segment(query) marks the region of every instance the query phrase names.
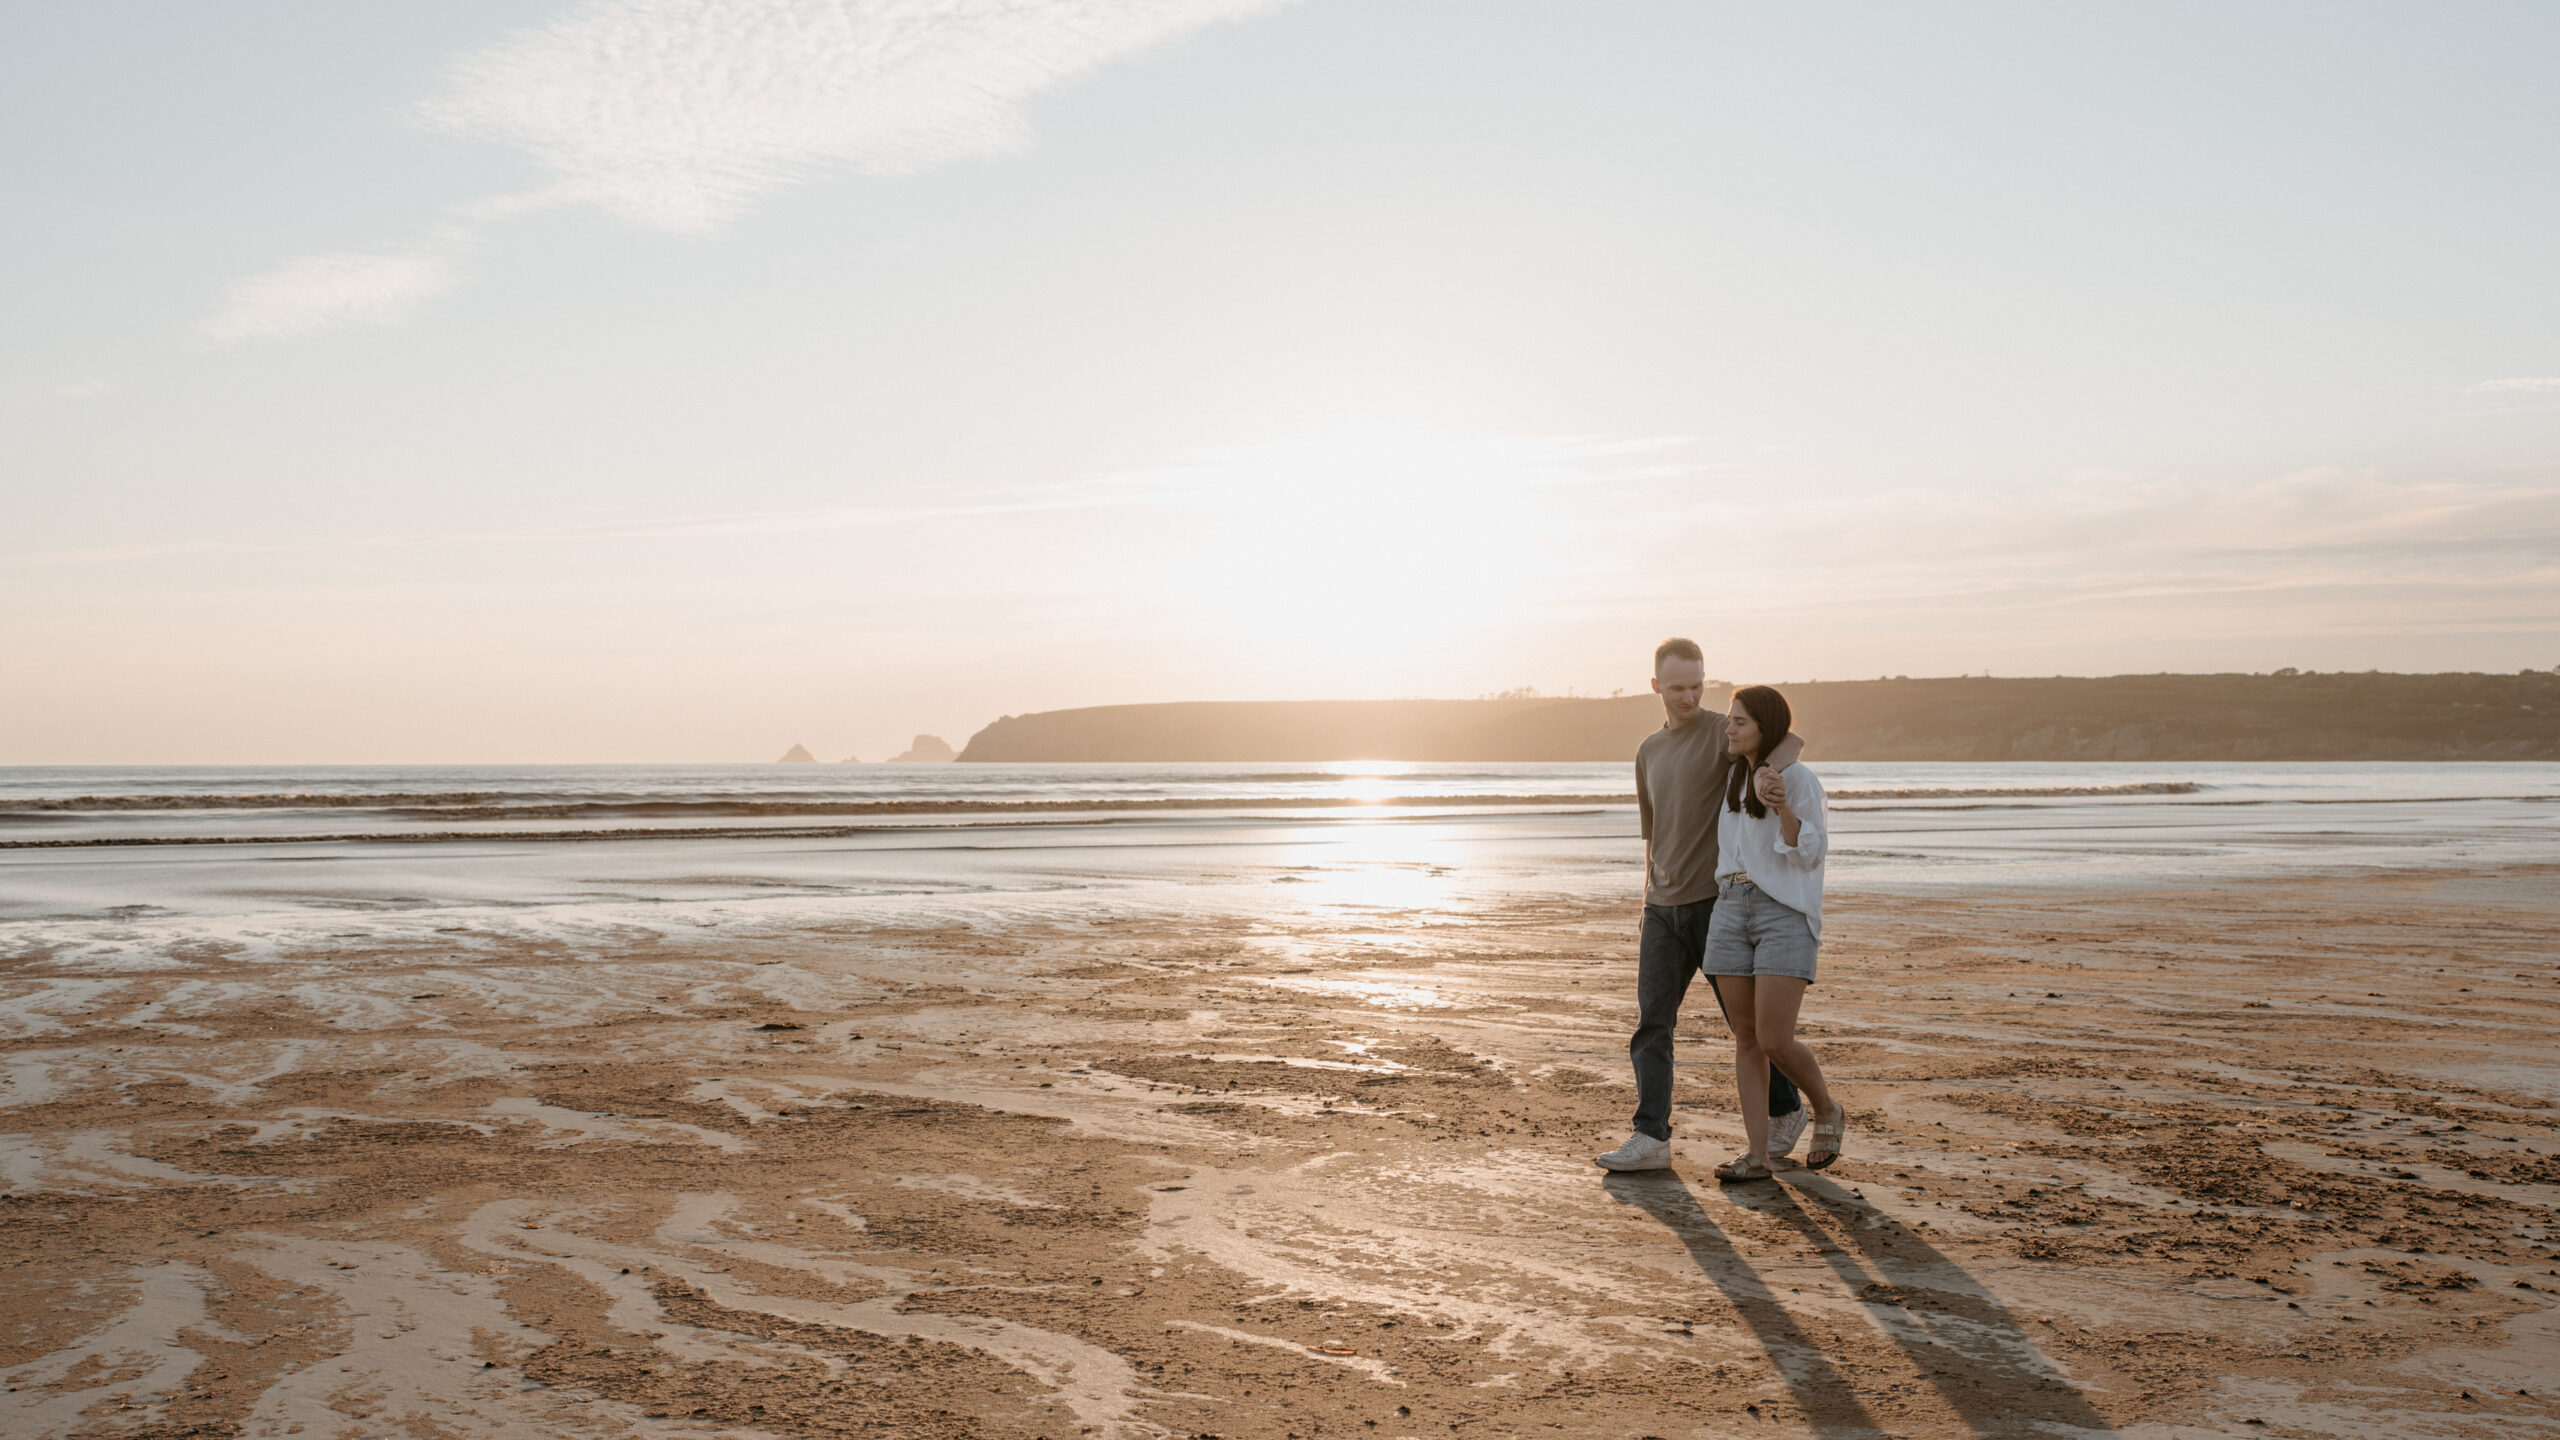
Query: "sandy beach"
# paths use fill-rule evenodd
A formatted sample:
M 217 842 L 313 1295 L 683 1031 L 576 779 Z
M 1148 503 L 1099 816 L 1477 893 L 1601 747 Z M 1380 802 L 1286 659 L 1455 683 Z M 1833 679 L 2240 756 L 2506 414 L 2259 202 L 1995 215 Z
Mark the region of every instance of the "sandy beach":
M 56 0 L 0 8 L 0 908 L 0 1440 L 2560 1440 L 2560 83 L 2560 5 L 1317 3 L 1313 0 L 548 0 L 397 5 Z M 1731 1030 L 1706 982 L 1666 1014 L 1681 955 L 1755 978 L 1739 1076 L 1781 1056 L 1823 1113 L 1755 1182 Z M 1630 1053 L 1644 939 L 1643 1120 Z
M 1625 1134 L 1633 907 L 1543 898 L 1457 917 L 1381 904 L 1303 918 L 1117 915 L 999 925 L 820 925 L 793 932 L 477 948 L 465 931 L 260 961 L 21 954 L 7 978 L 0 1426 L 13 1435 L 838 1435 L 948 1437 L 1440 1435 L 2527 1435 L 2560 1430 L 2560 1067 L 2556 873 L 2517 870 L 2154 888 L 1855 898 L 1839 905 L 1806 1029 L 1853 1109 L 1849 1159 L 1831 1171 L 1720 1191 L 1707 1170 L 1738 1145 L 1721 1027 L 1701 994 L 1684 1025 L 1676 1173 L 1606 1179 L 1586 1158 Z

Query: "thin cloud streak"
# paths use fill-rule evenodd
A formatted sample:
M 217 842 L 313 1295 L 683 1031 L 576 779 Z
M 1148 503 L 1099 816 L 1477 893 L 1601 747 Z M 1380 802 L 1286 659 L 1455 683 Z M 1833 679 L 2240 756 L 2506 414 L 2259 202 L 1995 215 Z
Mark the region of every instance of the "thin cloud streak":
M 2301 553 L 2343 545 L 2411 546 L 2452 541 L 2485 545 L 2543 545 L 2560 536 L 2560 488 L 2510 483 L 2393 480 L 2379 474 L 2323 467 L 2241 485 L 2094 475 L 2030 492 L 1928 489 L 1746 506 L 1709 498 L 1685 507 L 1693 524 L 1731 527 L 1781 540 L 1822 536 L 1821 555 L 1856 567 L 1893 559 L 1962 564 L 1997 556 L 2075 557 L 2154 550 L 2201 554 Z M 1755 550 L 1728 556 L 1730 563 L 1750 563 Z
M 2547 377 L 2515 377 L 2480 382 L 2470 387 L 2473 392 L 2560 392 L 2560 376 Z
M 2560 629 L 2560 487 L 2448 481 L 2399 482 L 2369 473 L 2320 468 L 2240 486 L 2104 476 L 2041 492 L 1922 490 L 1740 507 L 1711 501 L 1687 507 L 1650 540 L 1621 531 L 1615 538 L 1647 550 L 1638 573 L 1672 580 L 1663 591 L 1636 592 L 1614 583 L 1577 594 L 1553 593 L 1556 605 L 1580 615 L 1634 615 L 1685 603 L 1756 622 L 1822 617 L 1988 624 L 2001 617 L 2049 628 L 2061 614 L 2116 616 L 2116 623 L 2233 629 L 2275 622 L 2326 633 L 2412 633 L 2464 626 L 2484 602 L 2513 617 L 2514 630 Z M 1713 555 L 1713 584 L 1680 583 L 1699 553 Z
M 724 535 L 801 533 L 945 519 L 968 518 L 1146 503 L 1153 497 L 1136 493 L 1094 494 L 945 505 L 709 513 L 623 521 L 604 521 L 523 531 L 446 538 L 482 543 L 521 542 L 551 539 L 650 539 Z
M 451 288 L 454 278 L 450 262 L 433 253 L 335 253 L 306 257 L 259 276 L 234 283 L 195 328 L 199 337 L 220 344 L 304 337 L 348 325 L 394 325 L 410 318 L 430 299 Z
M 1 563 L 35 566 L 97 564 L 166 558 L 176 556 L 238 551 L 250 548 L 216 541 L 187 541 L 29 553 L 6 557 Z
M 0 564 L 33 565 L 101 564 L 211 553 L 279 555 L 305 550 L 530 544 L 548 541 L 688 538 L 733 535 L 781 535 L 955 519 L 1157 503 L 1175 498 L 1169 490 L 1135 477 L 1116 477 L 1029 487 L 1001 493 L 1010 497 L 951 504 L 712 512 L 483 531 L 437 532 L 388 536 L 323 537 L 300 543 L 247 545 L 213 541 L 157 543 L 0 556 Z

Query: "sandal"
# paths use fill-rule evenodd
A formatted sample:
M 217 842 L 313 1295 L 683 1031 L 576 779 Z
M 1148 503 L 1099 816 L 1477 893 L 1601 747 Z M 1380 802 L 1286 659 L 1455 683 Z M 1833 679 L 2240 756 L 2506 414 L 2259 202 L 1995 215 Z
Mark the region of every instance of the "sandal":
M 1713 1172 L 1720 1183 L 1731 1183 L 1767 1180 L 1772 1178 L 1773 1173 L 1769 1166 L 1746 1155 L 1736 1157 L 1717 1166 Z
M 1841 1158 L 1843 1152 L 1847 1117 L 1844 1104 L 1835 1119 L 1817 1120 L 1812 1127 L 1813 1145 L 1805 1162 L 1806 1168 L 1817 1171 L 1827 1168 Z

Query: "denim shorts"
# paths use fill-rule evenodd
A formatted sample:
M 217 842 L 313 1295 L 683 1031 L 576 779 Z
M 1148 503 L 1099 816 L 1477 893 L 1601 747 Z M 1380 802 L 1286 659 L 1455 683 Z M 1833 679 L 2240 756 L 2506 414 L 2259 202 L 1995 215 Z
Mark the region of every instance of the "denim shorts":
M 1712 912 L 1702 968 L 1709 975 L 1792 977 L 1815 982 L 1818 942 L 1802 912 L 1780 903 L 1742 876 L 1721 879 L 1718 900 Z

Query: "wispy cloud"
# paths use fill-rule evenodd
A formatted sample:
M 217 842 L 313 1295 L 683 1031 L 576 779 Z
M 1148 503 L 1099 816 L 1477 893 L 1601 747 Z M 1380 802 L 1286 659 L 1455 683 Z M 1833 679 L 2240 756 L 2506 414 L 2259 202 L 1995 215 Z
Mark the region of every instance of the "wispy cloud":
M 1026 514 L 1180 502 L 1184 495 L 1157 476 L 1140 474 L 956 492 L 938 501 L 891 505 L 746 511 L 723 511 L 599 519 L 498 529 L 429 531 L 368 535 L 329 534 L 290 541 L 184 541 L 0 554 L 0 565 L 51 566 L 105 565 L 207 554 L 266 555 L 460 547 L 538 545 L 564 542 L 681 539 L 724 536 L 780 536 Z
M 2092 607 L 2180 614 L 2176 607 L 2229 603 L 2234 624 L 2273 605 L 2319 606 L 2320 625 L 2373 628 L 2400 620 L 2448 623 L 2434 608 L 2448 595 L 2489 596 L 2537 629 L 2560 623 L 2560 486 L 2399 478 L 2323 467 L 2242 485 L 2093 475 L 2032 491 L 1908 490 L 1837 499 L 1785 499 L 1742 507 L 1708 500 L 1611 537 L 1644 556 L 1636 573 L 1672 578 L 1710 554 L 1715 585 L 1695 590 L 1697 600 L 1731 614 L 1862 613 L 2062 613 Z M 1603 587 L 1565 601 L 1607 609 L 1657 603 L 1660 597 Z
M 1196 28 L 1277 8 L 1293 0 L 588 0 L 564 15 L 452 62 L 439 89 L 413 108 L 414 117 L 433 130 L 521 150 L 558 177 L 536 193 L 480 197 L 453 210 L 472 225 L 556 204 L 592 204 L 635 225 L 670 231 L 713 231 L 736 218 L 760 195 L 834 169 L 893 176 L 1022 147 L 1031 137 L 1022 107 L 1031 97 L 1109 62 Z M 347 323 L 396 323 L 451 281 L 432 255 L 311 257 L 235 286 L 197 330 L 220 342 L 303 336 Z
M 0 384 L 0 409 L 5 409 L 91 400 L 113 393 L 116 388 L 114 381 L 102 376 L 88 376 L 76 380 L 19 384 Z
M 2546 377 L 2515 377 L 2482 381 L 2470 387 L 2473 392 L 2560 392 L 2560 376 Z
M 438 130 L 519 147 L 558 174 L 557 199 L 595 204 L 635 224 L 670 230 L 711 230 L 735 217 L 759 194 L 836 165 L 883 176 L 912 173 L 957 159 L 1001 153 L 1028 141 L 1023 101 L 1115 58 L 1202 25 L 1273 8 L 1285 0 L 592 0 L 575 11 L 455 63 L 443 90 L 417 107 L 420 118 Z
M 247 548 L 219 541 L 177 541 L 28 553 L 5 557 L 4 563 L 34 566 L 107 564 L 240 550 Z
M 201 337 L 219 343 L 299 337 L 347 325 L 392 325 L 410 318 L 425 302 L 453 285 L 450 262 L 430 252 L 404 253 L 336 253 L 306 257 L 259 276 L 234 283 L 195 328 Z

